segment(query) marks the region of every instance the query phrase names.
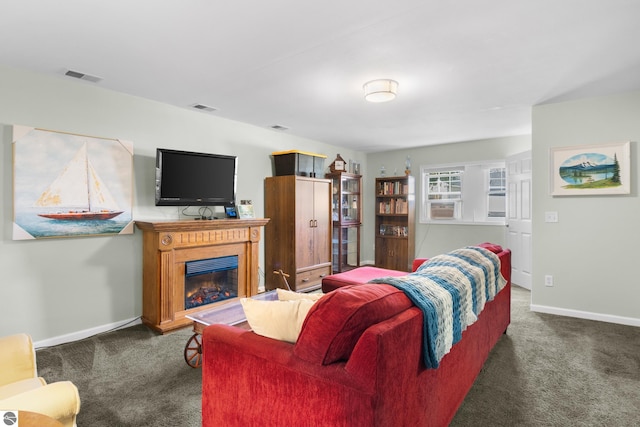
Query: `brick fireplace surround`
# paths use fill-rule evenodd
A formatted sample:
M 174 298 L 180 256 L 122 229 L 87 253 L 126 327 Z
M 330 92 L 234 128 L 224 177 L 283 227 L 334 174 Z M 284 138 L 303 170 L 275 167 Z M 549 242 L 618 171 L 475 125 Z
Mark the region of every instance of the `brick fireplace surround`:
M 238 255 L 238 298 L 256 295 L 258 288 L 258 273 L 260 228 L 267 223 L 269 219 L 217 219 L 215 220 L 201 220 L 152 222 L 136 221 L 136 226 L 143 231 L 143 307 L 142 322 L 149 327 L 161 333 L 192 325 L 192 321 L 184 316 L 233 301 L 236 298 L 189 309 L 185 309 L 185 262 L 235 255 Z

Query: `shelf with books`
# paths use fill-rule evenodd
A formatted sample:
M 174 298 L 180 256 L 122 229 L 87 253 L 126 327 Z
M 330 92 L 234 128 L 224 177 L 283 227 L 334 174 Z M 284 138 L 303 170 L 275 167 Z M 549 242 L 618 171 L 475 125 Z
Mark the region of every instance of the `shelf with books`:
M 415 189 L 414 178 L 409 175 L 404 176 L 377 178 L 375 186 L 376 194 L 375 209 L 376 207 L 375 222 L 376 237 L 375 242 L 375 262 L 377 267 L 406 271 L 410 271 L 415 251 Z

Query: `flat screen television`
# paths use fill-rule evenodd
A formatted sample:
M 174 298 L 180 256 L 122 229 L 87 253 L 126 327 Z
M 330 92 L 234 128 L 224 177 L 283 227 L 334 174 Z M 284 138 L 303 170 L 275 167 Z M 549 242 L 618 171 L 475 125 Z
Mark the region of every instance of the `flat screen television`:
M 236 182 L 237 156 L 202 153 L 158 148 L 156 152 L 156 181 L 155 204 L 159 206 L 235 206 Z

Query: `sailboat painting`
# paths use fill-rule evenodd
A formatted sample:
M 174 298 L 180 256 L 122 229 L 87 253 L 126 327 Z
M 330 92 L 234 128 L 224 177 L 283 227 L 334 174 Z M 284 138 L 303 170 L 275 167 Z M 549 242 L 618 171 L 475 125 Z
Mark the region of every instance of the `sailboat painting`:
M 133 179 L 133 148 L 130 142 L 114 139 L 107 139 L 19 126 L 14 126 L 13 146 L 14 150 L 14 219 L 13 240 L 120 234 L 133 234 L 132 207 Z

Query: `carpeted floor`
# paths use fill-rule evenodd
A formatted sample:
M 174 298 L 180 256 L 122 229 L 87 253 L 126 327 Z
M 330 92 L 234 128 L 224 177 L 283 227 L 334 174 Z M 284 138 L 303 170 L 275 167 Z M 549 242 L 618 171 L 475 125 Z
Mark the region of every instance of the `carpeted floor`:
M 530 292 L 514 285 L 512 295 L 512 321 L 507 333 L 493 349 L 484 367 L 451 424 L 456 427 L 463 426 L 523 426 L 599 426 L 616 427 L 640 425 L 640 328 L 546 314 L 529 312 Z
M 636 426 L 640 424 L 640 328 L 529 312 L 530 292 L 514 286 L 512 300 L 512 321 L 507 334 L 501 338 L 450 426 Z M 39 374 L 49 381 L 69 379 L 78 386 L 82 402 L 78 423 L 79 427 L 163 426 L 200 427 L 201 370 L 188 367 L 183 358 L 184 347 L 193 332 L 189 328 L 166 335 L 159 335 L 139 325 L 76 342 L 37 351 Z
M 201 426 L 201 369 L 194 369 L 186 364 L 183 354 L 185 345 L 193 333 L 189 328 L 165 335 L 159 335 L 141 324 L 84 340 L 37 351 L 38 373 L 49 382 L 59 380 L 71 380 L 78 387 L 81 400 L 81 408 L 77 421 L 79 427 L 171 426 L 190 427 Z

